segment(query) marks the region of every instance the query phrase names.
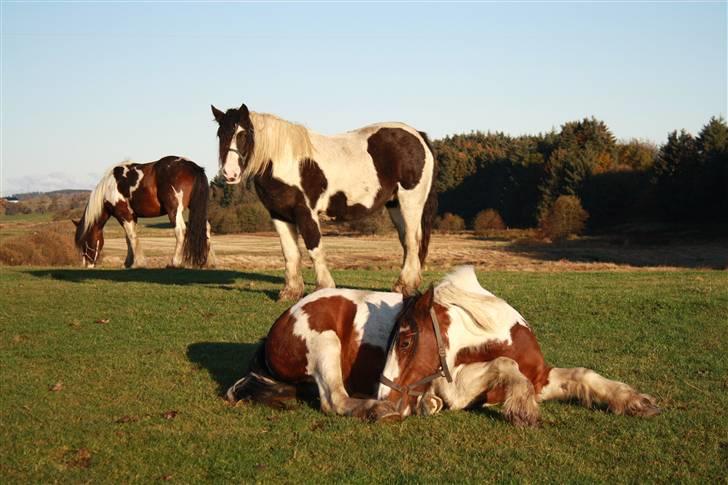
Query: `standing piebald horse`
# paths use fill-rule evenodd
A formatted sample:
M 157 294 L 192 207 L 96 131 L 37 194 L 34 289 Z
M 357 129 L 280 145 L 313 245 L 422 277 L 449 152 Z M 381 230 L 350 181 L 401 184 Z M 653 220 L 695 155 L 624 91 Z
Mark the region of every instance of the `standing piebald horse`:
M 297 395 L 309 381 L 316 382 L 323 411 L 375 420 L 396 419 L 412 414 L 431 415 L 445 407 L 458 410 L 479 405 L 502 403 L 505 418 L 516 425 L 537 425 L 539 421 L 539 401 L 576 399 L 588 407 L 593 402 L 604 404 L 614 413 L 648 417 L 658 413 L 654 399 L 621 382 L 607 379 L 587 368 L 553 368 L 546 363 L 534 334 L 522 316 L 505 302 L 481 287 L 471 267 L 460 267 L 422 295 L 403 299 L 399 294 L 352 290 L 321 290 L 308 296 L 289 309 L 275 322 L 251 367 L 251 372 L 232 386 L 226 395 L 230 401 L 248 399 L 276 406 Z
M 103 227 L 112 216 L 120 223 L 125 231 L 128 250 L 125 267 L 142 267 L 146 263 L 136 232 L 137 217 L 155 217 L 167 214 L 174 227 L 177 242 L 171 266 L 181 266 L 183 262 L 200 267 L 207 263 L 210 246 L 209 241 L 210 233 L 207 221 L 208 191 L 208 181 L 203 168 L 181 157 L 167 156 L 155 162 L 141 164 L 125 162 L 115 166 L 106 173 L 91 194 L 81 221 L 73 221 L 76 226 L 75 242 L 82 255 L 82 261 L 85 266 L 94 267 L 104 245 Z M 184 222 L 183 211 L 189 207 L 189 226 Z
M 320 219 L 326 217 L 338 220 L 351 220 L 360 218 L 386 207 L 399 235 L 404 251 L 403 267 L 394 289 L 405 294 L 412 294 L 421 283 L 421 267 L 427 255 L 432 223 L 436 210 L 436 194 L 433 187 L 435 159 L 426 135 L 402 123 L 379 123 L 338 135 L 324 136 L 269 114 L 250 112 L 244 104 L 239 108 L 223 112 L 212 106 L 213 115 L 218 123 L 219 157 L 226 183 L 235 184 L 252 177 L 258 196 L 269 212 L 279 235 L 285 261 L 285 286 L 279 298 L 297 300 L 303 295 L 304 285 L 300 270 L 300 255 L 296 239 L 301 235 L 314 265 L 318 288 L 330 288 L 336 286 L 327 267 L 321 242 Z

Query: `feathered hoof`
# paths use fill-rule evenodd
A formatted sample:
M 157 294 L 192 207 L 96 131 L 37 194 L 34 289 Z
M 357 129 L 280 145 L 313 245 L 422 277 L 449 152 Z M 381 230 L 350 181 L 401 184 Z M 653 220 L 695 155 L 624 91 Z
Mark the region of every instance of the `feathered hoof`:
M 225 397 L 228 402 L 234 405 L 240 400 L 238 392 L 247 384 L 250 379 L 249 374 L 233 384 L 227 391 Z
M 286 287 L 279 292 L 278 301 L 298 301 L 303 296 L 304 292 L 303 288 L 298 288 Z
M 503 413 L 506 420 L 516 427 L 532 427 L 536 428 L 541 426 L 540 413 L 537 402 L 532 398 L 530 398 L 524 402 L 509 407 L 503 410 Z
M 359 416 L 367 421 L 380 423 L 393 422 L 398 422 L 402 420 L 402 417 L 393 404 L 387 401 L 377 401 L 364 411 L 363 415 Z
M 394 285 L 392 289 L 393 292 L 399 293 L 406 297 L 415 295 L 417 291 L 417 287 L 412 287 L 414 286 L 404 284 L 400 279 Z
M 662 411 L 656 404 L 656 400 L 651 396 L 644 394 L 636 394 L 628 400 L 623 409 L 621 414 L 645 418 L 653 417 L 660 414 Z

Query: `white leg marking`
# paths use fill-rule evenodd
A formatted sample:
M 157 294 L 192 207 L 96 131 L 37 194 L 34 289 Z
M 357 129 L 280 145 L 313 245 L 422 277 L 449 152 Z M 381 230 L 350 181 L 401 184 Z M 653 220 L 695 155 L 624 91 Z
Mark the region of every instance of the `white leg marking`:
M 647 417 L 658 415 L 660 411 L 656 404 L 655 399 L 648 395 L 640 393 L 630 386 L 622 382 L 608 379 L 590 369 L 582 368 L 553 368 L 549 374 L 549 383 L 540 391 L 539 400 L 564 400 L 574 398 L 579 400 L 583 405 L 590 407 L 593 402 L 607 405 L 610 411 L 616 414 L 623 414 Z
M 136 223 L 132 221 L 124 221 L 123 225 L 126 235 L 128 248 L 131 254 L 131 262 L 128 253 L 127 262 L 131 263 L 130 266 L 136 268 L 143 267 L 146 263 L 139 239 L 136 233 Z
M 183 256 L 183 247 L 186 229 L 186 226 L 183 215 L 183 191 L 178 191 L 173 187 L 172 187 L 177 203 L 177 207 L 175 217 L 175 226 L 174 230 L 176 239 L 176 244 L 172 262 L 172 267 L 178 267 L 182 266 Z
M 453 383 L 447 383 L 444 378 L 440 378 L 433 384 L 436 388 L 436 394 L 442 398 L 452 410 L 462 409 L 470 405 L 483 393 L 499 387 L 505 388 L 505 400 L 503 404 L 503 414 L 508 420 L 517 425 L 537 425 L 540 415 L 533 385 L 519 370 L 518 365 L 514 360 L 504 357 L 500 357 L 486 363 L 476 363 L 464 365 L 456 370 Z
M 279 236 L 285 262 L 285 286 L 279 295 L 280 299 L 287 299 L 298 300 L 303 294 L 304 288 L 304 284 L 302 276 L 300 272 L 300 252 L 297 243 L 298 234 L 295 225 L 284 222 L 279 220 L 273 219 L 274 226 Z

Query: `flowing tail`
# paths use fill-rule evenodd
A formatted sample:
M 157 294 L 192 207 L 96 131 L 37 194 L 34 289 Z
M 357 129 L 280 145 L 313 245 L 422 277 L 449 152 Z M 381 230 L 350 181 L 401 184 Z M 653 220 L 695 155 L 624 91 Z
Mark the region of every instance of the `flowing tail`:
M 437 193 L 435 187 L 435 183 L 438 172 L 438 168 L 437 161 L 433 147 L 427 135 L 423 132 L 419 132 L 420 136 L 423 138 L 433 157 L 433 168 L 431 186 L 423 211 L 421 221 L 421 231 L 422 233 L 420 242 L 419 253 L 420 264 L 423 265 L 427 256 L 434 219 L 437 213 L 438 205 Z
M 286 409 L 290 408 L 288 401 L 298 398 L 299 392 L 297 386 L 276 381 L 271 375 L 265 362 L 265 340 L 263 340 L 252 361 L 247 375 L 233 384 L 226 393 L 227 400 L 233 404 L 241 400 L 257 402 L 278 409 Z
M 199 170 L 196 176 L 189 202 L 189 218 L 188 225 L 183 246 L 184 259 L 186 263 L 200 267 L 204 266 L 207 262 L 209 246 L 207 227 L 209 188 L 208 180 L 202 168 L 198 168 Z

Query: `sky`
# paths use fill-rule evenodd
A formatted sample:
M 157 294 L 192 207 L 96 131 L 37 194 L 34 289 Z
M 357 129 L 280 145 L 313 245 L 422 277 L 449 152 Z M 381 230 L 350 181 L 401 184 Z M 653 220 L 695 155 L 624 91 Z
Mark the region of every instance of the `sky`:
M 217 143 L 210 103 L 224 110 L 245 103 L 253 111 L 272 113 L 318 132 L 334 134 L 379 121 L 404 121 L 436 138 L 474 130 L 503 132 L 515 135 L 557 130 L 565 122 L 593 116 L 606 122 L 618 139 L 640 138 L 663 144 L 669 131 L 683 128 L 696 134 L 711 116 L 727 116 L 727 2 L 615 2 L 347 3 L 325 2 L 274 3 L 124 2 L 7 2 L 0 3 L 1 26 L 0 121 L 0 194 L 73 188 L 92 188 L 109 166 L 126 159 L 145 163 L 171 154 L 184 156 L 205 167 L 210 178 L 217 173 Z

